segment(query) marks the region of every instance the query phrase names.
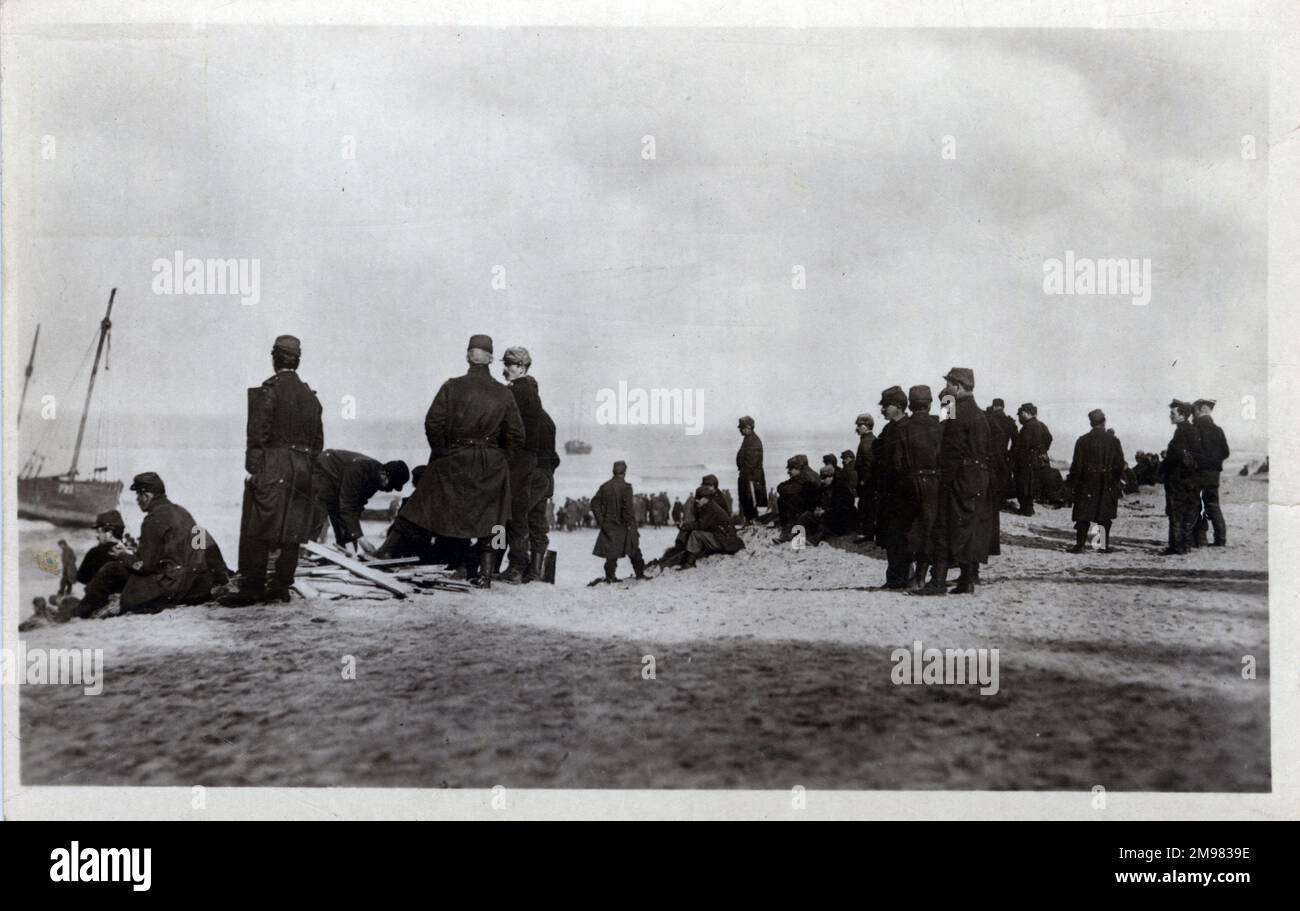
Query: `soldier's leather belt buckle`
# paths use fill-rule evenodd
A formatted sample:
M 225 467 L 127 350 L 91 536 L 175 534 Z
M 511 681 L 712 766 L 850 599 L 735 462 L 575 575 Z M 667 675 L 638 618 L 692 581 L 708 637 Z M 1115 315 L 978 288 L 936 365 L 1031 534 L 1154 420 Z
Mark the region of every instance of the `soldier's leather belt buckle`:
M 466 447 L 483 446 L 496 447 L 496 442 L 488 438 L 463 438 L 455 440 L 454 445 L 458 447 Z

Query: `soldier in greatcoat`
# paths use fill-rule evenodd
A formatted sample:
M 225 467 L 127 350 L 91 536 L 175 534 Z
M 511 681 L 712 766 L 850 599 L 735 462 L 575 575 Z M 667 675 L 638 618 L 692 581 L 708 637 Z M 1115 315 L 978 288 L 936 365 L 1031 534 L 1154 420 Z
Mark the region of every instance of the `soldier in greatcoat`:
M 223 597 L 220 602 L 230 607 L 251 604 L 265 600 L 287 602 L 298 561 L 300 544 L 309 541 L 314 528 L 315 504 L 311 489 L 311 479 L 316 457 L 323 449 L 322 408 L 314 392 L 297 375 L 302 343 L 295 336 L 283 335 L 276 338 L 271 354 L 275 373 L 260 386 L 249 390 L 244 492 L 239 544 L 239 589 Z M 273 578 L 268 587 L 267 572 L 271 551 L 277 550 Z
M 467 574 L 477 587 L 490 588 L 493 565 L 492 538 L 504 532 L 511 515 L 511 493 L 508 454 L 525 446 L 524 427 L 515 398 L 507 387 L 493 378 L 488 370 L 493 356 L 492 338 L 478 333 L 470 338 L 466 353 L 467 373 L 444 381 L 425 416 L 425 434 L 430 447 L 430 462 L 411 498 L 404 505 L 395 524 L 404 535 L 413 527 L 423 534 L 458 540 L 465 555 Z M 475 548 L 469 547 L 469 539 L 478 539 Z
M 1030 516 L 1034 515 L 1034 500 L 1039 497 L 1041 485 L 1040 468 L 1048 463 L 1048 454 L 1053 440 L 1049 428 L 1038 419 L 1038 410 L 1033 403 L 1024 403 L 1019 407 L 1018 416 L 1022 426 L 1013 440 L 1010 452 L 1019 510 L 1020 514 Z
M 1168 546 L 1159 553 L 1162 555 L 1187 554 L 1191 546 L 1200 509 L 1199 473 L 1201 453 L 1200 438 L 1192 422 L 1193 406 L 1189 403 L 1175 399 L 1170 402 L 1170 421 L 1174 426 L 1174 432 L 1160 466 L 1160 476 L 1165 489 L 1169 533 Z
M 901 487 L 900 520 L 906 529 L 906 544 L 911 564 L 911 572 L 907 586 L 909 590 L 918 590 L 924 585 L 929 563 L 930 537 L 938 509 L 940 475 L 938 459 L 943 426 L 938 417 L 931 413 L 933 393 L 928 385 L 917 385 L 909 388 L 908 397 L 911 414 L 898 424 L 899 432 L 895 452 L 894 465 Z
M 1115 435 L 1107 430 L 1105 413 L 1100 409 L 1093 409 L 1088 415 L 1090 430 L 1076 441 L 1068 478 L 1066 483 L 1073 493 L 1073 507 L 1072 518 L 1075 524 L 1076 542 L 1069 552 L 1082 554 L 1090 525 L 1094 523 L 1100 526 L 1103 532 L 1102 552 L 1111 553 L 1109 538 L 1112 522 L 1117 515 L 1122 483 L 1126 465 L 1121 443 Z
M 856 418 L 855 429 L 859 437 L 855 460 L 855 469 L 857 473 L 857 502 L 861 537 L 854 543 L 871 543 L 875 536 L 875 501 L 873 472 L 874 424 L 873 416 L 865 412 Z
M 875 524 L 876 542 L 887 551 L 886 583 L 880 587 L 887 590 L 899 590 L 908 587 L 911 558 L 907 540 L 908 520 L 903 503 L 904 491 L 895 456 L 899 435 L 899 425 L 906 417 L 907 396 L 900 386 L 892 386 L 881 393 L 880 408 L 887 422 L 873 444 L 872 459 L 876 506 Z
M 768 508 L 767 489 L 763 465 L 764 454 L 763 445 L 755 430 L 755 422 L 752 417 L 744 416 L 739 419 L 738 430 L 742 437 L 742 442 L 736 454 L 736 463 L 738 471 L 738 491 L 741 510 L 746 526 L 750 526 L 757 517 L 759 507 Z
M 604 558 L 604 581 L 610 583 L 617 582 L 616 569 L 618 560 L 625 556 L 630 558 L 637 579 L 644 579 L 644 562 L 639 545 L 639 534 L 635 517 L 632 486 L 625 479 L 627 464 L 620 460 L 613 464 L 613 476 L 601 485 L 590 504 L 600 531 L 592 554 Z
M 932 530 L 930 556 L 932 563 L 930 581 L 913 595 L 943 595 L 949 593 L 946 587 L 948 568 L 954 564 L 961 568 L 961 576 L 951 593 L 974 593 L 979 566 L 988 557 L 990 433 L 986 416 L 979 408 L 973 396 L 974 382 L 973 370 L 954 366 L 945 377 L 944 400 L 952 402 L 951 415 L 943 424 L 939 458 L 940 477 L 939 510 Z

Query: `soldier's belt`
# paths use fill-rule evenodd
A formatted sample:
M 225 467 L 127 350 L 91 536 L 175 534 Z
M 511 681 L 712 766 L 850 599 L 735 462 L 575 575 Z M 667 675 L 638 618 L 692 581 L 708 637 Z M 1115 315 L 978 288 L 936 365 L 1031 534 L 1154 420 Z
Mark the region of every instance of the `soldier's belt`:
M 453 448 L 462 448 L 484 446 L 494 448 L 498 448 L 498 444 L 495 440 L 488 438 L 462 438 L 455 440 L 452 444 Z
M 930 477 L 937 477 L 941 476 L 941 471 L 938 469 L 910 469 L 908 473 L 909 476 Z

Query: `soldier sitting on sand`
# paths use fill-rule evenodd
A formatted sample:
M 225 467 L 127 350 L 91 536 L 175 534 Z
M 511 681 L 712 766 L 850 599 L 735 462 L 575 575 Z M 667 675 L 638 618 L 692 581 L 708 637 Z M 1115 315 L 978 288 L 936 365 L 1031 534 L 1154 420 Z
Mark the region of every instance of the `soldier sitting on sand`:
M 694 567 L 698 558 L 712 554 L 733 555 L 745 547 L 736 531 L 731 518 L 717 502 L 719 498 L 716 491 L 706 486 L 701 486 L 695 492 L 695 519 L 682 529 L 687 533 L 686 548 L 687 555 L 679 570 Z
M 182 506 L 168 500 L 163 480 L 154 471 L 135 475 L 130 489 L 136 492 L 137 505 L 146 514 L 141 528 L 139 549 L 133 552 L 121 543 L 111 551 L 113 559 L 103 564 L 87 587 L 76 615 L 87 618 L 107 605 L 111 595 L 121 592 L 122 612 L 153 613 L 178 604 L 199 604 L 209 600 L 214 581 L 208 562 L 212 551 L 207 533 Z

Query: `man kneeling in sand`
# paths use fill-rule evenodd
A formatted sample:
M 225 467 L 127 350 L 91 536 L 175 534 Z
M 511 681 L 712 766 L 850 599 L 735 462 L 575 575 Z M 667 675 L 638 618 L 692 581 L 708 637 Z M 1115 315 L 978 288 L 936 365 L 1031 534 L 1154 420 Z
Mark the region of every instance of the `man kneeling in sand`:
M 133 552 L 123 543 L 112 550 L 112 559 L 104 563 L 87 586 L 77 612 L 80 617 L 90 617 L 107 605 L 113 594 L 121 593 L 122 613 L 155 613 L 176 604 L 199 604 L 209 600 L 214 580 L 208 561 L 221 562 L 220 554 L 187 510 L 167 499 L 164 482 L 155 472 L 145 472 L 135 476 L 130 489 L 136 492 L 137 505 L 145 513 L 137 550 Z
M 679 570 L 694 567 L 698 558 L 712 554 L 733 555 L 741 550 L 744 546 L 726 510 L 717 503 L 718 496 L 715 490 L 707 486 L 702 486 L 695 491 L 695 515 L 692 521 L 683 525 L 683 531 L 687 531 L 686 548 L 688 556 Z

